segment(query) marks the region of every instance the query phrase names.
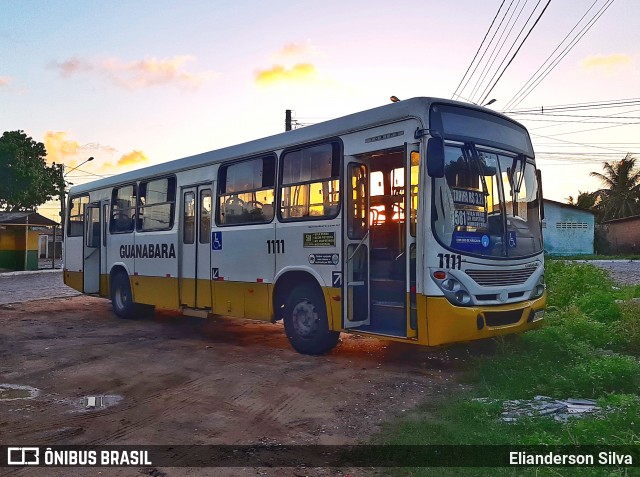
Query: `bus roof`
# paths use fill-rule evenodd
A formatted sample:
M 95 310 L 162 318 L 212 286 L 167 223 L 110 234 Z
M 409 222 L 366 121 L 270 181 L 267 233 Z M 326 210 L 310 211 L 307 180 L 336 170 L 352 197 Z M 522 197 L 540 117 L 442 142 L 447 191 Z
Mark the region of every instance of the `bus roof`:
M 441 98 L 417 97 L 388 104 L 298 129 L 203 153 L 154 165 L 71 187 L 69 194 L 74 195 L 123 183 L 129 183 L 137 180 L 195 168 L 218 162 L 230 160 L 278 150 L 312 141 L 338 136 L 374 126 L 410 118 L 425 118 L 432 103 L 446 103 L 486 112 L 514 121 L 506 116 L 480 106 Z

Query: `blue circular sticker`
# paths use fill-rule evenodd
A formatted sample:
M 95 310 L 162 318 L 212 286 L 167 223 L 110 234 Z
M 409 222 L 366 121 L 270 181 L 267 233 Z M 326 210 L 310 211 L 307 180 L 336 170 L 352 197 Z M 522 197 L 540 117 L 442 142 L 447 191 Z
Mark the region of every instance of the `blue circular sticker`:
M 489 247 L 490 243 L 490 239 L 488 235 L 483 235 L 481 238 L 481 243 L 484 248 L 485 248 Z

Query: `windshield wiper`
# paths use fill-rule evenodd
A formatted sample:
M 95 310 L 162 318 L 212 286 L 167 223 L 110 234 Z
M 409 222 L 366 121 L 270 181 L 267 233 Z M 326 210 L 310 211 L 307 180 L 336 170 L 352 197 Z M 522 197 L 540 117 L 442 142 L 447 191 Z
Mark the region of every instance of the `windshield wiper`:
M 510 184 L 514 193 L 514 198 L 519 195 L 524 177 L 524 171 L 526 164 L 526 160 L 525 156 L 521 154 L 513 158 L 512 166 L 509 172 L 509 178 Z M 520 163 L 519 174 L 517 177 L 517 183 L 515 179 L 516 169 L 518 161 Z
M 484 167 L 480 159 L 479 154 L 475 146 L 475 144 L 471 143 L 467 143 L 466 145 L 473 160 L 476 164 L 478 169 L 478 173 L 482 184 L 483 194 L 484 192 L 485 197 L 489 195 L 485 175 Z

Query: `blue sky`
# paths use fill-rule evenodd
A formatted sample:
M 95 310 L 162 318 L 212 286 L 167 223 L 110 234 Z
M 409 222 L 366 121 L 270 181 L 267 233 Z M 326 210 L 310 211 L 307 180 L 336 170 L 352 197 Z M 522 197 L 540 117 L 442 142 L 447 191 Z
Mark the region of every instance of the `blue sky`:
M 91 155 L 97 159 L 80 168 L 90 173 L 72 172 L 72 182 L 81 183 L 93 178 L 186 156 L 283 131 L 284 109 L 293 109 L 301 123 L 315 122 L 387 103 L 389 97 L 436 96 L 450 98 L 471 60 L 502 0 L 434 0 L 386 2 L 374 1 L 141 1 L 113 2 L 0 0 L 0 130 L 22 129 L 46 145 L 51 159 L 73 167 Z M 639 97 L 640 1 L 617 0 L 552 72 L 517 108 L 523 108 Z M 588 176 L 589 170 L 600 170 L 600 161 L 621 158 L 625 152 L 640 152 L 639 125 L 578 132 L 603 125 L 544 123 L 537 117 L 517 116 L 534 133 L 557 137 L 532 136 L 545 179 L 545 196 L 558 200 L 598 186 Z M 501 110 L 589 8 L 595 0 L 554 0 L 490 97 L 498 100 L 490 107 Z M 598 113 L 640 116 L 629 108 Z M 522 2 L 524 19 L 536 1 Z M 557 153 L 579 153 L 571 162 Z

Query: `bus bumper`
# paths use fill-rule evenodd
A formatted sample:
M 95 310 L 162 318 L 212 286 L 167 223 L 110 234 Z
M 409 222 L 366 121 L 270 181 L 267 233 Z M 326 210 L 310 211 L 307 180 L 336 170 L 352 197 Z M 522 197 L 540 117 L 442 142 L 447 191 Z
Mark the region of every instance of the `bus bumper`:
M 454 306 L 444 297 L 426 297 L 428 344 L 431 346 L 489 338 L 495 336 L 522 332 L 539 327 L 543 320 L 546 297 L 546 292 L 539 299 L 511 304 L 495 306 L 462 307 Z

